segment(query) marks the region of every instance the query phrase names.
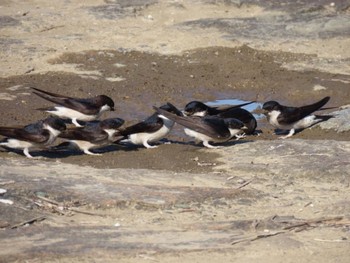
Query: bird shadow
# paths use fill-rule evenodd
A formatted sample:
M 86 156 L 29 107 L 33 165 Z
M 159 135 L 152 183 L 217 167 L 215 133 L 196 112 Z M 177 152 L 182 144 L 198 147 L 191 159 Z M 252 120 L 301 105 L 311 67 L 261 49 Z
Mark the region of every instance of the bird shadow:
M 48 150 L 42 152 L 42 156 L 46 158 L 52 159 L 56 159 L 65 158 L 73 156 L 78 156 L 87 155 L 82 151 L 74 147 L 65 147 L 60 145 L 59 144 L 60 148 L 54 147 Z M 121 145 L 116 145 L 112 144 L 114 145 L 110 145 L 91 150 L 91 152 L 98 154 L 104 154 L 112 152 L 121 151 L 130 152 L 134 151 L 138 151 L 138 147 L 128 147 Z

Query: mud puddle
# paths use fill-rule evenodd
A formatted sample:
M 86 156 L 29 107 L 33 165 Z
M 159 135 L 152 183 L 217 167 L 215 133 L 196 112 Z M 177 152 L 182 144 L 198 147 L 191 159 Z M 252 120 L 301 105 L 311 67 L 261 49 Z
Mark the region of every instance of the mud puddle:
M 27 124 L 46 117 L 46 113 L 34 109 L 50 106 L 50 103 L 32 94 L 28 87 L 32 86 L 49 91 L 77 97 L 87 97 L 99 94 L 106 94 L 113 98 L 116 104 L 116 111 L 104 114 L 101 118 L 116 117 L 123 118 L 129 126 L 153 114 L 152 106 L 160 106 L 170 101 L 182 110 L 189 101 L 196 100 L 207 102 L 213 105 L 224 104 L 237 104 L 247 101 L 257 101 L 246 109 L 253 111 L 265 101 L 273 99 L 288 105 L 301 105 L 313 102 L 325 96 L 331 96 L 331 100 L 326 106 L 340 106 L 349 103 L 350 93 L 347 82 L 336 80 L 341 79 L 350 80 L 349 76 L 315 71 L 295 71 L 284 68 L 283 63 L 297 60 L 305 55 L 280 52 L 268 52 L 255 50 L 246 46 L 237 48 L 223 48 L 219 47 L 187 51 L 182 55 L 167 55 L 124 50 L 112 50 L 88 51 L 76 53 L 67 53 L 49 62 L 53 64 L 74 67 L 76 73 L 50 72 L 43 74 L 30 74 L 0 79 L 2 98 L 0 106 L 2 114 L 0 125 L 10 126 Z M 200 167 L 195 160 L 199 159 L 205 163 L 214 163 L 215 154 L 201 152 L 201 145 L 195 145 L 191 138 L 185 136 L 181 127 L 177 126 L 164 142 L 171 142 L 171 145 L 162 145 L 157 149 L 148 150 L 141 147 L 111 147 L 100 150 L 105 153 L 103 159 L 84 155 L 79 152 L 44 153 L 48 160 L 59 159 L 66 162 L 103 168 L 107 167 L 122 168 L 145 168 L 167 170 L 205 172 L 209 167 Z M 349 132 L 340 133 L 314 128 L 302 132 L 291 138 L 350 140 Z M 272 140 L 276 139 L 272 129 L 261 115 L 257 115 L 258 121 L 258 128 L 262 133 L 258 136 L 250 136 L 238 143 L 245 143 L 250 141 L 263 139 Z M 5 158 L 9 153 L 1 153 Z

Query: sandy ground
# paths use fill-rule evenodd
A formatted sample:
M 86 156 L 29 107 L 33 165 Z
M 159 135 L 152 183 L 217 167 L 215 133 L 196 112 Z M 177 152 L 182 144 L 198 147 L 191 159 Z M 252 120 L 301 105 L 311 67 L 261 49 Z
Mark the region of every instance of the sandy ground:
M 114 262 L 117 255 L 119 262 L 151 261 L 170 262 L 207 262 L 210 256 L 210 262 L 280 262 L 282 257 L 286 262 L 347 262 L 349 255 L 349 169 L 350 131 L 337 132 L 316 127 L 303 131 L 287 141 L 278 140 L 263 117 L 258 122 L 259 136 L 250 136 L 240 141 L 227 143 L 223 149 L 207 150 L 193 143 L 178 126 L 159 148 L 149 150 L 141 147 L 108 147 L 100 150 L 104 157 L 87 156 L 75 151 L 54 152 L 46 151 L 33 153 L 44 158 L 30 161 L 18 153 L 0 152 L 0 187 L 8 190 L 1 198 L 14 200 L 14 205 L 0 204 L 0 237 L 3 244 L 0 254 L 0 262 L 30 261 L 37 262 Z M 211 101 L 234 98 L 262 103 L 272 99 L 288 105 L 303 105 L 331 95 L 330 107 L 350 105 L 350 71 L 349 4 L 346 0 L 330 3 L 326 1 L 276 1 L 272 4 L 252 1 L 86 1 L 79 3 L 72 1 L 59 2 L 53 7 L 46 1 L 8 1 L 0 1 L 0 57 L 2 66 L 0 72 L 1 126 L 24 125 L 46 117 L 45 113 L 34 110 L 51 104 L 31 93 L 30 86 L 76 97 L 104 94 L 111 96 L 116 103 L 116 112 L 103 114 L 102 118 L 121 117 L 129 125 L 145 118 L 153 113 L 152 106 L 159 106 L 169 101 L 181 108 L 191 100 Z M 333 113 L 337 108 L 325 112 Z

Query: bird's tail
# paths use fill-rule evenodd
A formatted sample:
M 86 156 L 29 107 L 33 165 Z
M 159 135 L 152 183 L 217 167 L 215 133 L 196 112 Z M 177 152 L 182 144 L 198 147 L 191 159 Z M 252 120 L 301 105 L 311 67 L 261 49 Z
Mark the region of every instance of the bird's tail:
M 315 119 L 313 124 L 310 126 L 313 126 L 322 122 L 328 121 L 330 119 L 335 117 L 332 115 L 315 115 Z
M 33 87 L 30 88 L 36 91 L 33 91 L 33 93 L 43 98 L 47 99 L 49 97 L 58 97 L 65 98 L 68 96 L 64 96 L 59 94 L 53 93 L 46 91 Z
M 311 111 L 315 111 L 321 109 L 330 99 L 330 97 L 328 96 L 315 103 L 305 106 L 301 107 L 302 108 L 305 110 L 306 109 L 310 109 Z
M 318 119 L 319 121 L 320 122 L 327 121 L 332 118 L 334 118 L 334 116 L 332 115 L 315 115 L 317 121 Z

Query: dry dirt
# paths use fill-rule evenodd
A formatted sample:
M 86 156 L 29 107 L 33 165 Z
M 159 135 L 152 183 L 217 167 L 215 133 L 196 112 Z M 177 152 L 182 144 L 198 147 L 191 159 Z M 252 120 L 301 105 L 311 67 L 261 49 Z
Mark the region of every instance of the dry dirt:
M 156 149 L 112 146 L 99 150 L 104 153 L 102 157 L 87 156 L 75 151 L 54 152 L 43 151 L 32 154 L 43 158 L 29 161 L 19 153 L 0 152 L 0 188 L 8 190 L 1 198 L 14 201 L 13 205 L 0 203 L 1 262 L 137 262 L 142 261 L 177 262 L 304 262 L 348 262 L 350 237 L 349 184 L 350 130 L 340 133 L 315 127 L 299 133 L 287 141 L 278 140 L 264 118 L 257 125 L 262 134 L 226 144 L 222 150 L 208 150 L 194 144 L 179 127 Z M 330 3 L 326 1 L 276 1 L 272 4 L 255 1 L 107 1 L 90 0 L 79 3 L 63 0 L 53 7 L 46 1 L 7 1 L 0 1 L 0 41 L 1 47 L 0 92 L 1 126 L 24 125 L 46 117 L 45 113 L 35 110 L 50 104 L 30 92 L 30 86 L 75 97 L 85 97 L 101 94 L 110 95 L 116 103 L 116 112 L 103 114 L 103 118 L 118 117 L 126 119 L 126 126 L 152 115 L 152 106 L 159 106 L 169 101 L 181 108 L 191 100 L 211 101 L 234 98 L 261 103 L 273 99 L 289 105 L 302 105 L 330 95 L 329 107 L 337 107 L 350 104 L 350 71 L 349 4 L 346 0 Z

